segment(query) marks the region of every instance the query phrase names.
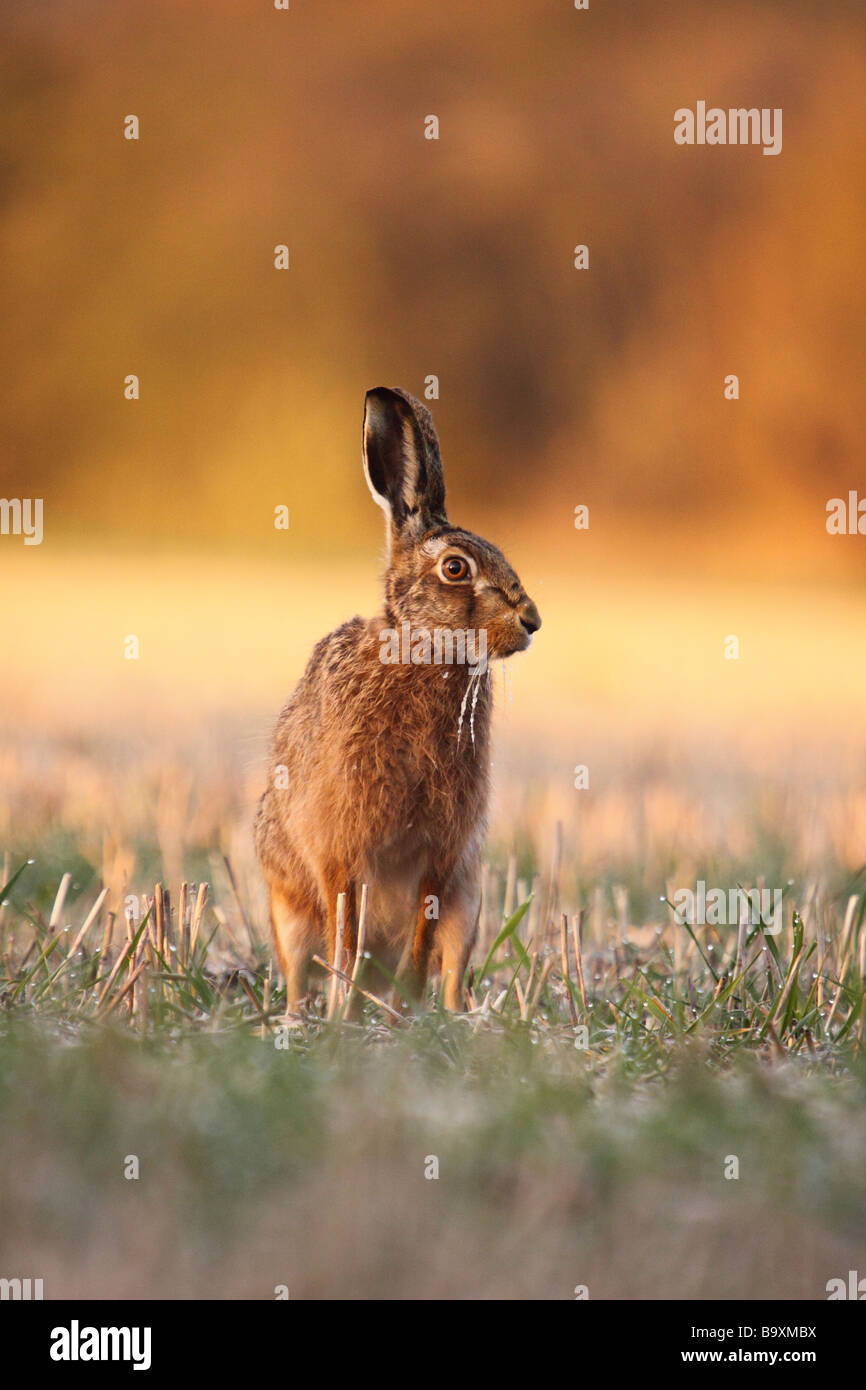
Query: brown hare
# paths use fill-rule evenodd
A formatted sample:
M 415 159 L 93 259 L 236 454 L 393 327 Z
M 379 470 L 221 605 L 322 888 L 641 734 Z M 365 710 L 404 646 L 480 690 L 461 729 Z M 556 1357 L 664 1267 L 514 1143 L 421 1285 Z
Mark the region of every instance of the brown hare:
M 360 885 L 368 884 L 366 949 L 389 973 L 397 972 L 403 992 L 422 997 L 429 970 L 441 972 L 445 1007 L 462 1008 L 463 978 L 476 933 L 480 904 L 480 867 L 487 817 L 492 690 L 487 658 L 503 658 L 526 648 L 542 620 L 516 574 L 496 547 L 447 521 L 442 463 L 432 418 L 426 408 L 403 391 L 379 388 L 367 392 L 363 431 L 364 470 L 373 498 L 385 513 L 388 554 L 382 613 L 368 620 L 355 616 L 317 644 L 301 681 L 279 716 L 273 741 L 269 785 L 261 799 L 256 822 L 256 846 L 269 889 L 272 928 L 290 1009 L 305 997 L 312 953 L 335 958 L 337 894 L 346 893 L 345 962 L 355 956 Z

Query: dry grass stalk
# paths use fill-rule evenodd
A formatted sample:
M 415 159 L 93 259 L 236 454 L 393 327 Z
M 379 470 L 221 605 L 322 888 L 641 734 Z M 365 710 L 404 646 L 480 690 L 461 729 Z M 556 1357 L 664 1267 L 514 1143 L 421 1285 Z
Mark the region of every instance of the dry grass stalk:
M 782 991 L 777 995 L 768 1015 L 768 1026 L 778 1014 L 784 1014 L 784 1009 L 792 989 L 797 979 L 800 966 L 806 950 L 805 941 L 792 963 L 789 971 L 787 980 Z M 720 986 L 724 983 L 720 980 Z
M 333 1019 L 337 1008 L 343 997 L 343 990 L 341 984 L 341 978 L 343 970 L 343 942 L 345 930 L 346 894 L 341 892 L 337 897 L 336 914 L 336 925 L 333 966 L 334 972 L 331 978 L 328 1004 L 326 1017 L 329 1021 Z
M 816 938 L 818 943 L 816 968 L 817 976 L 816 1004 L 819 1010 L 823 1008 L 824 998 L 825 964 L 827 953 L 827 944 L 824 920 L 824 906 L 823 895 L 816 894 Z
M 167 965 L 166 954 L 166 940 L 164 914 L 164 908 L 161 883 L 156 883 L 154 890 L 154 926 L 156 947 L 158 954 Z
M 136 928 L 132 907 L 126 907 L 126 920 L 128 944 L 127 948 L 128 960 L 128 973 L 129 981 L 133 980 L 137 966 L 135 944 Z M 130 1018 L 134 1011 L 134 994 L 130 991 L 128 995 Z
M 851 895 L 848 900 L 844 922 L 837 970 L 838 985 L 825 1027 L 829 1030 L 834 1018 L 844 990 L 845 980 L 853 950 L 853 930 L 856 912 L 860 899 L 855 895 Z
M 526 1022 L 531 1024 L 541 999 L 549 976 L 554 966 L 554 957 L 550 954 L 545 960 L 540 973 L 533 997 L 527 1006 L 526 1017 Z
M 519 978 L 515 978 L 514 985 L 520 1011 L 521 1020 L 526 1021 L 526 996 L 520 984 Z
M 207 882 L 199 883 L 192 915 L 190 937 L 190 954 L 194 956 L 200 930 L 204 909 L 208 895 L 209 887 Z
M 190 885 L 184 881 L 181 885 L 178 920 L 179 930 L 179 948 L 178 953 L 180 962 L 186 967 L 189 963 L 190 932 L 188 910 L 190 891 Z
M 146 895 L 144 900 L 145 912 L 147 923 L 144 939 L 150 970 L 156 970 L 158 964 L 155 916 L 155 900 L 151 895 Z
M 88 929 L 89 922 L 85 922 L 77 934 L 66 956 L 66 962 L 72 961 L 81 946 Z
M 126 982 L 123 987 L 114 997 L 101 1015 L 103 1019 L 108 1017 L 113 1011 L 127 996 L 133 989 L 136 983 L 147 967 L 147 962 L 142 960 L 136 969 Z M 105 991 L 98 1002 L 101 1003 L 105 995 Z
M 264 1019 L 266 1016 L 266 1011 L 259 1002 L 253 990 L 242 971 L 238 972 L 238 980 L 247 996 L 253 1005 L 257 1013 Z
M 71 882 L 71 873 L 67 872 L 62 875 L 50 916 L 48 925 L 50 931 L 56 928 L 60 920 L 68 889 Z
M 562 912 L 560 922 L 560 938 L 561 966 L 563 981 L 565 985 L 570 1019 L 572 1026 L 577 1026 L 578 1020 L 574 1000 L 568 960 L 568 919 L 567 914 Z
M 529 997 L 531 996 L 536 973 L 538 958 L 538 951 L 533 949 L 530 960 L 530 970 L 526 987 L 526 996 Z
M 264 1016 L 260 1032 L 260 1036 L 265 1037 L 267 1032 L 267 1026 L 266 1021 L 270 1010 L 270 1006 L 272 986 L 272 967 L 269 965 L 265 974 L 263 985 L 263 1012 Z M 201 896 L 201 888 L 207 885 L 201 885 L 199 891 L 199 896 Z
M 177 943 L 176 922 L 172 904 L 171 892 L 169 888 L 163 886 L 163 912 L 166 946 L 166 960 L 170 969 L 174 969 L 177 961 Z
M 572 937 L 578 985 L 584 1017 L 587 1017 L 587 1003 L 582 959 L 583 929 L 585 909 L 580 909 L 572 919 Z
M 744 970 L 744 964 L 747 934 L 749 922 L 749 906 L 740 898 L 739 905 L 738 934 L 734 974 L 734 978 L 739 978 Z M 737 991 L 732 991 L 728 1001 L 728 1011 L 733 1010 L 736 1006 Z M 740 985 L 740 999 L 744 1001 L 745 993 L 745 976 Z
M 358 919 L 356 951 L 351 977 L 351 987 L 356 989 L 363 968 L 364 954 L 366 946 L 366 930 L 368 899 L 368 886 L 365 882 L 361 887 L 361 892 Z
M 129 943 L 120 953 L 97 999 L 97 1011 L 109 993 L 116 979 L 129 957 L 130 951 Z
M 345 985 L 355 990 L 390 1016 L 401 1023 L 408 1025 L 408 1020 L 381 999 L 360 986 L 354 983 L 350 976 L 326 962 L 322 957 L 314 954 L 312 958 L 314 962 L 331 974 L 337 975 Z
M 85 919 L 81 932 L 82 937 L 96 920 L 108 895 L 108 888 L 104 887 L 100 892 Z

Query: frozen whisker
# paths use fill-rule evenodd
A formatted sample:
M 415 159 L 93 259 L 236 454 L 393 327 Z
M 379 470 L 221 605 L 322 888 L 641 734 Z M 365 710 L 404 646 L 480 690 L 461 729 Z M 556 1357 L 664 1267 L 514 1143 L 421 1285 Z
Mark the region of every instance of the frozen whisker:
M 462 732 L 462 728 L 470 692 L 472 692 L 472 701 L 470 709 L 470 736 L 474 747 L 475 741 L 474 718 L 480 684 L 484 674 L 483 670 L 470 672 L 468 681 L 462 698 L 458 721 L 457 739 L 459 748 Z
M 473 746 L 474 748 L 475 742 L 474 721 L 475 711 L 483 673 L 480 670 L 475 677 L 469 682 L 473 687 L 473 691 L 470 715 L 470 733 Z
M 458 748 L 459 747 L 461 738 L 462 728 L 466 707 L 472 683 L 472 677 L 471 674 L 462 699 L 458 720 L 457 737 Z

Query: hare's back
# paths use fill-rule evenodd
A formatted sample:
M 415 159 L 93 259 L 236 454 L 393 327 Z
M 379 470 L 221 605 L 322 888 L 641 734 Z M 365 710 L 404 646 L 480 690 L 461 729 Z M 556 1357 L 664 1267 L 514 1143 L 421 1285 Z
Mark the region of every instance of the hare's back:
M 274 738 L 275 751 L 296 739 L 306 740 L 320 726 L 327 706 L 332 703 L 335 692 L 339 692 L 352 681 L 357 668 L 359 651 L 368 626 L 361 617 L 356 616 L 343 624 L 318 642 L 314 648 L 302 678 L 279 715 Z

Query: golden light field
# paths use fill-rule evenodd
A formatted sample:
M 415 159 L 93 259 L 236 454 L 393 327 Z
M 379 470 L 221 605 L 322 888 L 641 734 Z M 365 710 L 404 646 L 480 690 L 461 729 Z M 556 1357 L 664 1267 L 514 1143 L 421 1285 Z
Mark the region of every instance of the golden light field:
M 536 870 L 549 871 L 557 821 L 564 825 L 564 867 L 571 877 L 574 907 L 589 885 L 623 876 L 639 885 L 635 915 L 646 918 L 671 872 L 694 877 L 701 864 L 722 863 L 756 879 L 784 860 L 787 875 L 802 880 L 856 872 L 866 855 L 866 730 L 861 718 L 866 594 L 751 583 L 647 579 L 639 573 L 585 578 L 536 556 L 520 564 L 545 621 L 530 651 L 496 671 L 495 801 L 490 854 L 500 870 L 510 851 L 530 846 Z M 236 555 L 87 554 L 45 551 L 6 559 L 5 646 L 15 657 L 5 674 L 0 823 L 4 840 L 23 850 L 58 831 L 85 844 L 115 891 L 152 870 L 179 882 L 192 848 L 229 849 L 251 899 L 263 911 L 250 833 L 271 727 L 318 637 L 355 612 L 374 612 L 378 599 L 375 565 L 252 560 Z M 739 660 L 724 660 L 724 639 L 734 633 L 741 639 Z M 124 639 L 134 633 L 140 640 L 140 659 L 124 660 Z M 588 768 L 589 789 L 574 788 L 576 766 Z
M 316 640 L 355 612 L 377 612 L 379 559 L 376 539 L 366 559 L 347 564 L 336 554 L 256 561 L 243 554 L 196 551 L 172 555 L 134 547 L 95 555 L 73 549 L 5 550 L 3 569 L 3 643 L 11 658 L 3 677 L 8 710 L 33 728 L 42 717 L 58 729 L 140 725 L 169 733 L 175 724 L 200 723 L 203 712 L 270 718 L 299 676 Z M 830 742 L 844 750 L 861 742 L 863 681 L 866 676 L 866 590 L 801 583 L 666 575 L 655 578 L 638 568 L 582 573 L 580 562 L 511 553 L 542 613 L 543 627 L 529 653 L 509 662 L 504 725 L 565 734 L 577 756 L 585 717 L 605 717 L 622 730 L 674 729 L 680 733 L 732 734 L 740 743 L 789 735 L 808 745 Z M 725 660 L 723 643 L 730 633 L 740 638 L 739 660 Z M 139 636 L 140 659 L 124 660 L 124 637 Z

